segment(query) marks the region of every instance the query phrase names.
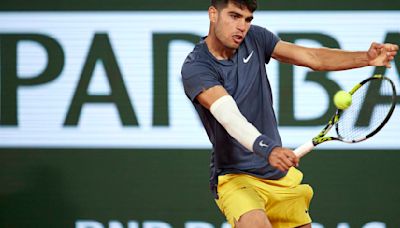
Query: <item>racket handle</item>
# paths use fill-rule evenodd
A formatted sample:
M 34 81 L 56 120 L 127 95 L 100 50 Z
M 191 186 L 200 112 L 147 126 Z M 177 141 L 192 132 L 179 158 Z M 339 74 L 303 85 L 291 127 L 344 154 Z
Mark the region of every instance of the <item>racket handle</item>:
M 293 151 L 297 157 L 301 158 L 302 157 L 306 154 L 310 152 L 315 146 L 311 140 L 309 141 L 308 141 L 302 145 L 298 147 Z

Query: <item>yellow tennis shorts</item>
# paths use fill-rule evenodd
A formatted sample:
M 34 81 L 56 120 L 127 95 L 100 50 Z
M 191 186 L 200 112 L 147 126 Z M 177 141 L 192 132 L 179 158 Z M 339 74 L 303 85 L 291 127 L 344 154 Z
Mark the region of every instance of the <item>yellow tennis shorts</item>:
M 228 222 L 234 227 L 235 221 L 238 221 L 241 215 L 252 210 L 261 209 L 265 211 L 268 218 L 274 228 L 288 228 L 300 226 L 306 224 L 311 223 L 311 218 L 308 211 L 310 202 L 313 195 L 313 191 L 310 185 L 301 184 L 303 174 L 297 168 L 291 167 L 286 176 L 277 180 L 267 180 L 244 174 L 227 174 L 218 177 L 218 191 L 219 199 L 216 200 L 217 205 L 226 217 Z

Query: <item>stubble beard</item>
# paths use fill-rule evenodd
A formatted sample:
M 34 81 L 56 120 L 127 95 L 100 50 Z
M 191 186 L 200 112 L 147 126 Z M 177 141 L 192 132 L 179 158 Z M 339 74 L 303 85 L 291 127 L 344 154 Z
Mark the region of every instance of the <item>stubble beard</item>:
M 221 45 L 226 49 L 231 50 L 229 51 L 233 51 L 237 49 L 238 49 L 240 44 L 236 44 L 232 41 L 230 44 L 229 39 L 232 37 L 228 36 L 224 36 L 222 32 L 220 33 L 216 28 L 215 33 L 216 38 Z M 225 43 L 224 41 L 225 39 Z

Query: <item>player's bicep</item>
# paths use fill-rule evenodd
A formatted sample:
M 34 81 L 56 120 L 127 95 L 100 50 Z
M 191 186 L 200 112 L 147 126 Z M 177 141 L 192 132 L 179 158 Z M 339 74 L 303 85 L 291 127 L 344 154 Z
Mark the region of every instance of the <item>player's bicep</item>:
M 273 52 L 272 55 L 273 58 L 281 62 L 287 63 L 299 66 L 304 66 L 312 68 L 314 68 L 314 63 L 319 60 L 316 58 L 315 51 L 313 48 L 309 48 L 300 46 L 295 44 L 283 41 L 279 41 L 275 47 Z
M 218 85 L 207 89 L 203 90 L 196 98 L 199 103 L 206 108 L 209 109 L 214 102 L 220 98 L 225 95 L 229 95 L 228 93 L 223 86 Z

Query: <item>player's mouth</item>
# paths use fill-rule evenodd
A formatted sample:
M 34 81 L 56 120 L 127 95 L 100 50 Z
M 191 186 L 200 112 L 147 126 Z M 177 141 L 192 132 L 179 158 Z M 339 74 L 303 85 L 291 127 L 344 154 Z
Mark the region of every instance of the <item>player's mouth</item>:
M 234 41 L 236 44 L 240 44 L 243 40 L 244 37 L 240 35 L 233 35 L 232 37 Z

